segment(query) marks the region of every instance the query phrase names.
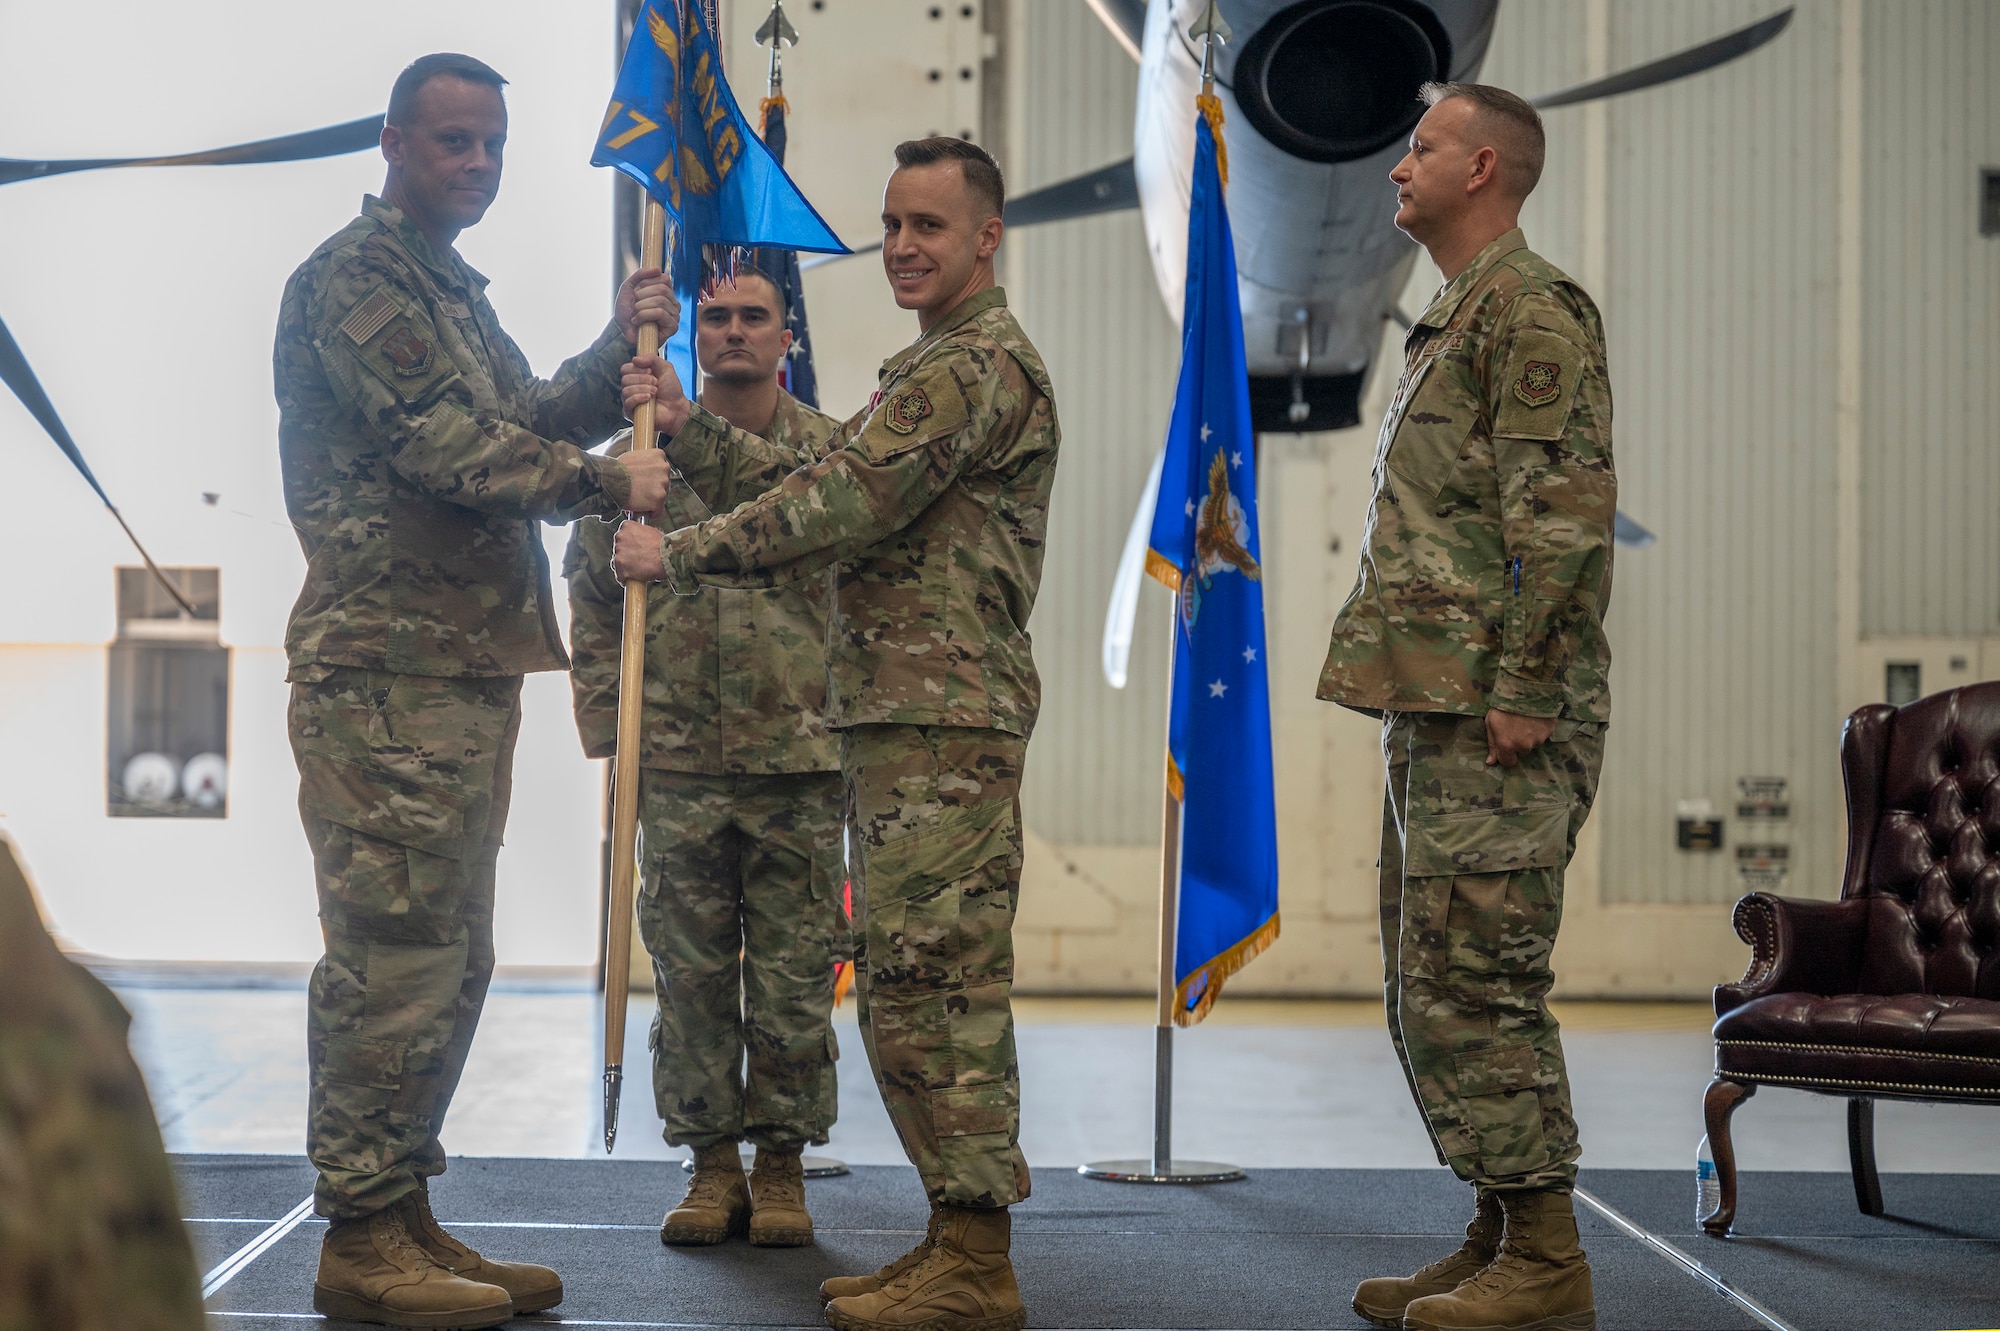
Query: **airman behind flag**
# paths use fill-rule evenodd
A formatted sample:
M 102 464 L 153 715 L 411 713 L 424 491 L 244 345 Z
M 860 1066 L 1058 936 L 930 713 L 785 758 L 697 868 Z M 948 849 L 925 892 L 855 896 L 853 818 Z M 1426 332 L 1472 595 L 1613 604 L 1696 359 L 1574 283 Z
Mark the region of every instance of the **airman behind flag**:
M 769 247 L 842 254 L 850 252 L 807 201 L 744 118 L 726 82 L 714 38 L 692 0 L 644 0 L 591 159 L 593 165 L 614 167 L 640 184 L 667 213 L 667 251 L 684 309 L 693 309 L 701 270 L 701 246 L 711 244 Z M 686 319 L 670 344 L 670 356 L 692 370 L 692 319 Z
M 1169 789 L 1182 803 L 1175 969 L 1175 1021 L 1189 1026 L 1205 1016 L 1225 980 L 1278 937 L 1277 848 L 1258 529 L 1255 454 L 1235 262 L 1213 122 L 1206 114 L 1196 125 L 1181 372 L 1165 450 L 1146 560 L 1147 571 L 1177 593 L 1169 745 Z

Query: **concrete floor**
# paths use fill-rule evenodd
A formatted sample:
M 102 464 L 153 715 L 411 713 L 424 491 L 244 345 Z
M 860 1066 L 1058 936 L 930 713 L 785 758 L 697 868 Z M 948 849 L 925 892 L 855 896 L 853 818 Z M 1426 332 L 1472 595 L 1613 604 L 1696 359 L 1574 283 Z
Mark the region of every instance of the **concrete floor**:
M 1434 1163 L 1374 1003 L 1224 999 L 1206 1024 L 1176 1035 L 1175 1155 L 1254 1167 L 1430 1168 Z M 240 989 L 161 987 L 113 981 L 134 1016 L 132 1040 L 171 1151 L 296 1154 L 302 1150 L 305 1092 L 303 987 Z M 581 987 L 511 986 L 502 981 L 492 996 L 444 1137 L 454 1155 L 586 1157 L 601 1155 L 601 1000 Z M 1559 1004 L 1587 1167 L 1687 1170 L 1702 1132 L 1699 1103 L 1710 1072 L 1709 1013 L 1703 1004 Z M 1033 1166 L 1058 1167 L 1149 1152 L 1152 1116 L 1153 1004 L 1143 1000 L 1020 999 L 1016 1005 L 1024 1093 L 1023 1148 Z M 2000 1172 L 2000 1113 L 1980 1107 L 1884 1104 L 1877 1108 L 1878 1151 L 1885 1172 Z M 1839 1099 L 1768 1088 L 1737 1112 L 1734 1134 L 1744 1169 L 1846 1170 L 1844 1108 Z M 842 1115 L 824 1152 L 855 1164 L 901 1164 L 904 1159 L 871 1082 L 849 1002 L 838 1013 Z M 655 1004 L 649 995 L 630 1003 L 618 1158 L 669 1157 L 652 1109 L 645 1038 Z

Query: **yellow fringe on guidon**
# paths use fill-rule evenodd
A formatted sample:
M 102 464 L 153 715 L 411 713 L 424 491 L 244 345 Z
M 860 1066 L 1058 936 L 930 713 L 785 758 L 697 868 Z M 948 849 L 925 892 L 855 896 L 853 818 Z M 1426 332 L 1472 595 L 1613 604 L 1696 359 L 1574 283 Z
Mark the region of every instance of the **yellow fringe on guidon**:
M 1212 94 L 1202 94 L 1197 97 L 1198 109 L 1210 126 L 1216 146 L 1218 177 L 1225 190 L 1228 183 L 1228 164 L 1226 146 L 1223 133 L 1223 107 L 1218 97 Z
M 1176 1024 L 1185 1027 L 1199 1023 L 1207 1014 L 1228 978 L 1260 954 L 1278 938 L 1280 929 L 1279 916 L 1275 911 L 1272 916 L 1242 941 L 1197 969 L 1177 986 L 1173 1013 Z
M 788 120 L 791 113 L 788 100 L 781 94 L 775 97 L 767 96 L 761 100 L 759 108 L 759 136 L 768 136 L 770 112 L 775 108 L 782 109 Z

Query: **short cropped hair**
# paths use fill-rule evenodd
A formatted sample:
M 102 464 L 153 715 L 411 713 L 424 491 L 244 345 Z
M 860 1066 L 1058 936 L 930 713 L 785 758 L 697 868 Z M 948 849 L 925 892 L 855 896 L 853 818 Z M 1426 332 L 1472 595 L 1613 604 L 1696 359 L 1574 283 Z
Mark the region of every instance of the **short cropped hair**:
M 509 82 L 490 66 L 472 56 L 455 53 L 433 53 L 417 58 L 401 72 L 393 84 L 385 117 L 386 124 L 401 127 L 407 124 L 415 109 L 416 97 L 420 90 L 434 78 L 448 76 L 501 89 Z
M 936 136 L 900 143 L 894 151 L 898 168 L 907 168 L 949 161 L 959 162 L 967 189 L 976 203 L 986 210 L 981 219 L 1003 216 L 1005 204 L 1004 178 L 998 163 L 984 148 L 965 140 L 946 136 Z
M 1541 117 L 1530 103 L 1512 92 L 1490 85 L 1462 82 L 1425 82 L 1418 93 L 1421 100 L 1430 108 L 1455 97 L 1472 101 L 1478 109 L 1478 117 L 1493 136 L 1493 143 L 1503 164 L 1502 178 L 1524 200 L 1538 184 L 1545 163 L 1546 137 Z

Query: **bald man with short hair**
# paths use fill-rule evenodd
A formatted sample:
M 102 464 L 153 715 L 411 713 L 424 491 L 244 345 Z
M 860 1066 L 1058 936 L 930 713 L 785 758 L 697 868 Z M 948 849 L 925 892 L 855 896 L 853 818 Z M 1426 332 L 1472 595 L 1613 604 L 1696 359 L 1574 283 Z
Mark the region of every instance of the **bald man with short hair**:
M 1375 1325 L 1425 1331 L 1588 1331 L 1596 1324 L 1589 1266 L 1579 1245 L 1571 1199 L 1579 1148 L 1558 1028 L 1546 1005 L 1565 869 L 1595 794 L 1609 712 L 1609 649 L 1602 625 L 1610 588 L 1616 485 L 1611 452 L 1611 399 L 1600 316 L 1578 283 L 1528 249 L 1517 219 L 1544 161 L 1540 117 L 1516 95 L 1479 84 L 1431 84 L 1407 154 L 1390 174 L 1398 190 L 1397 226 L 1426 248 L 1446 282 L 1407 334 L 1405 368 L 1378 440 L 1376 484 L 1358 580 L 1335 622 L 1318 696 L 1380 718 L 1388 770 L 1379 879 L 1388 1029 L 1440 1160 L 1475 1188 L 1475 1213 L 1462 1248 L 1408 1277 L 1362 1281 L 1353 1307 Z

